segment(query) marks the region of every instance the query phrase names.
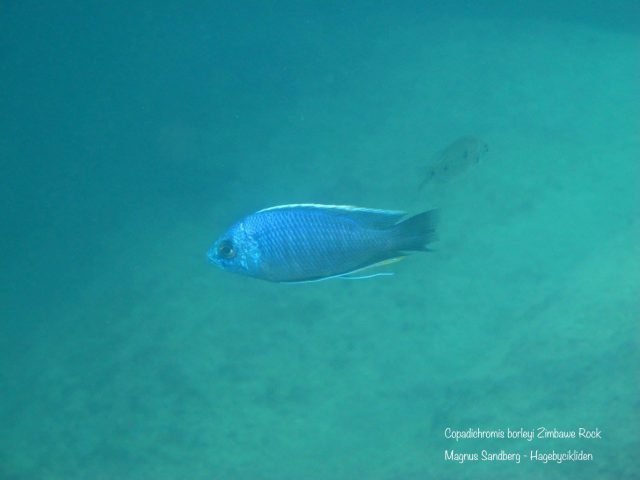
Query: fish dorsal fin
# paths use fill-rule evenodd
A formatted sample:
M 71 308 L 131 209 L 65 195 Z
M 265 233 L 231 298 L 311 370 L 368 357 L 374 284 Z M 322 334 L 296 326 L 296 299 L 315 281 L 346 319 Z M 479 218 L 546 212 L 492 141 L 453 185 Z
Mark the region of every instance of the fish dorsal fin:
M 388 228 L 394 225 L 407 215 L 404 211 L 363 208 L 359 207 L 342 205 L 302 204 L 291 204 L 267 208 L 260 211 L 261 212 L 285 209 L 296 209 L 300 208 L 317 209 L 328 215 L 334 215 L 353 219 L 365 226 L 376 228 Z
M 352 218 L 361 224 L 369 227 L 382 229 L 389 228 L 397 224 L 401 219 L 407 215 L 405 211 L 399 211 L 348 207 L 343 210 L 337 209 L 336 213 L 344 217 Z

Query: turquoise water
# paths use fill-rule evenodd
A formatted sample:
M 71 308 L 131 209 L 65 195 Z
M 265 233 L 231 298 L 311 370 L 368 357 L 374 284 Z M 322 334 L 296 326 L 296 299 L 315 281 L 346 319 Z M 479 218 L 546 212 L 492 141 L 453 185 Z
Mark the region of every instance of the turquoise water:
M 640 181 L 640 14 L 636 2 L 579 2 L 575 1 L 432 5 L 421 2 L 374 8 L 367 3 L 208 3 L 89 6 L 78 2 L 7 2 L 1 8 L 0 142 L 2 237 L 0 363 L 0 480 L 70 479 L 378 480 L 540 478 L 632 479 L 640 476 L 639 444 Z M 226 273 L 206 263 L 205 250 L 230 224 L 249 213 L 268 206 L 304 202 L 409 210 L 440 209 L 439 241 L 429 254 L 418 254 L 390 268 L 394 277 L 297 285 L 272 284 Z M 417 189 L 436 153 L 462 135 L 476 135 L 490 147 L 482 161 L 449 181 Z M 537 429 L 600 429 L 601 439 L 449 439 L 445 431 Z M 445 452 L 480 454 L 482 450 L 519 454 L 582 451 L 594 456 L 589 461 L 447 461 Z

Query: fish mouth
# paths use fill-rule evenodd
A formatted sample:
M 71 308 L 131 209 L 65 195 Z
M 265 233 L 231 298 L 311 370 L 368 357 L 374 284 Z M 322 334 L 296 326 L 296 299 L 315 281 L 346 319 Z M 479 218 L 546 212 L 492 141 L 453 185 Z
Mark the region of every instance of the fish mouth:
M 213 246 L 208 249 L 206 253 L 207 261 L 212 264 L 217 265 L 218 265 L 219 262 L 217 256 L 217 246 L 215 243 Z

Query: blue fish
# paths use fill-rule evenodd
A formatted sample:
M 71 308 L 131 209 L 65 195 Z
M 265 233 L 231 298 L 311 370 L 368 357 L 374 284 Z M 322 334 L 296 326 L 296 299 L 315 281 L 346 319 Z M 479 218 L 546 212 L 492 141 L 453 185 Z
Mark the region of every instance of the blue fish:
M 209 261 L 227 271 L 274 282 L 306 282 L 338 277 L 354 278 L 351 274 L 363 269 L 401 259 L 411 251 L 428 251 L 427 245 L 435 239 L 436 210 L 430 210 L 405 219 L 406 212 L 342 206 L 311 204 L 296 204 L 271 207 L 249 215 L 235 224 L 211 246 L 207 253 Z

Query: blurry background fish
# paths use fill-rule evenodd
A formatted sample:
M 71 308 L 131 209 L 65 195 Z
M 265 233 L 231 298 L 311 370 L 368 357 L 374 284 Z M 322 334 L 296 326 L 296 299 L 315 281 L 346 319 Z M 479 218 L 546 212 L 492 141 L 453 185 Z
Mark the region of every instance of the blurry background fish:
M 488 146 L 484 141 L 472 136 L 465 136 L 456 140 L 435 155 L 430 162 L 424 178 L 418 188 L 421 189 L 428 183 L 432 181 L 439 182 L 446 182 L 465 172 L 475 165 L 479 163 L 480 159 L 488 152 Z

